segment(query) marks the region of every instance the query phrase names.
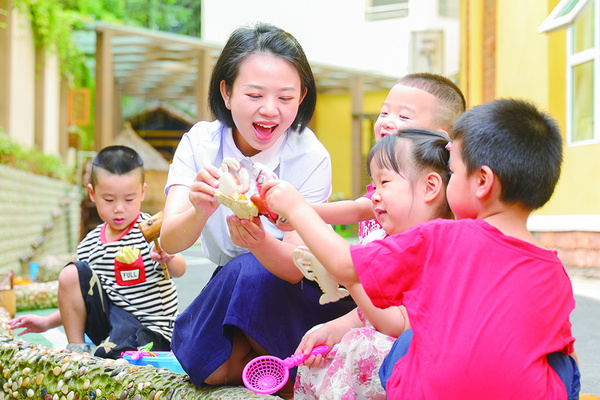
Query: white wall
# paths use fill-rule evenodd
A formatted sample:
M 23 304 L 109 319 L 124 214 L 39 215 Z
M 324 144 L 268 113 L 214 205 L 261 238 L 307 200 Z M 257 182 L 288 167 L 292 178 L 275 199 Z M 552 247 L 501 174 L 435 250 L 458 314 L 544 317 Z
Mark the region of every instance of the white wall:
M 409 17 L 374 21 L 367 21 L 365 17 L 366 0 L 254 0 L 250 1 L 230 0 L 202 0 L 202 38 L 212 42 L 225 43 L 230 34 L 236 27 L 259 21 L 272 23 L 291 33 L 302 45 L 309 59 L 313 62 L 382 73 L 388 75 L 400 77 L 408 73 L 410 48 L 409 43 L 411 31 L 421 31 L 429 29 L 444 29 L 446 48 L 443 74 L 449 76 L 458 73 L 459 53 L 459 27 L 458 20 L 437 17 L 437 0 L 414 0 L 410 2 Z
M 45 123 L 44 130 L 44 153 L 59 154 L 60 132 L 60 73 L 58 60 L 55 53 L 46 57 L 44 72 L 45 72 L 45 77 L 44 81 L 45 85 L 44 114 Z
M 41 79 L 45 86 L 43 90 L 43 146 L 40 150 L 49 154 L 60 154 L 60 79 L 60 68 L 56 53 L 49 55 L 46 59 L 42 70 L 36 69 L 36 52 L 30 20 L 13 9 L 11 16 L 13 22 L 9 25 L 12 29 L 10 37 L 13 42 L 10 47 L 11 53 L 8 59 L 11 64 L 11 76 L 9 82 L 8 118 L 9 124 L 6 128 L 6 133 L 12 138 L 29 147 L 35 145 L 36 91 L 36 80 Z
M 9 60 L 12 64 L 10 69 L 12 74 L 9 85 L 9 125 L 6 133 L 12 138 L 28 146 L 32 146 L 34 142 L 35 80 L 35 47 L 29 20 L 13 9 L 12 16 L 14 23 L 10 24 L 12 31 L 11 36 L 15 42 L 11 47 L 11 53 Z

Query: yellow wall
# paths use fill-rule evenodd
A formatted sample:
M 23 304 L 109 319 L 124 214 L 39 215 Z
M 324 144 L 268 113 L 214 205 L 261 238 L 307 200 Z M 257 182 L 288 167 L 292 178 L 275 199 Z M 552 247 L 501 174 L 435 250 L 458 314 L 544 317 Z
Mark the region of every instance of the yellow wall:
M 600 176 L 595 172 L 600 170 L 600 144 L 580 146 L 566 146 L 566 29 L 561 29 L 551 33 L 537 33 L 537 29 L 558 3 L 560 0 L 528 0 L 526 7 L 521 0 L 498 0 L 496 20 L 496 97 L 520 97 L 530 99 L 557 119 L 565 140 L 564 160 L 562 174 L 554 195 L 547 205 L 534 213 L 540 215 L 600 214 Z M 481 68 L 482 50 L 482 27 L 483 0 L 463 0 L 463 27 L 461 49 L 463 53 L 461 67 L 461 83 L 467 94 L 469 106 L 480 104 L 482 88 L 481 84 L 483 72 Z M 467 6 L 469 10 L 467 19 Z
M 351 198 L 352 188 L 351 174 L 352 168 L 351 152 L 352 146 L 351 142 L 352 130 L 351 99 L 349 94 L 319 94 L 314 119 L 314 132 L 330 153 L 332 159 L 333 179 L 333 193 L 343 193 L 345 198 Z M 363 101 L 363 113 L 368 114 L 378 114 L 387 95 L 387 91 L 379 92 L 365 93 Z M 371 124 L 365 123 L 363 127 L 363 149 L 365 154 L 369 152 L 368 141 L 374 134 L 369 128 Z
M 550 202 L 542 209 L 536 213 L 542 215 L 596 214 L 600 214 L 600 176 L 595 172 L 600 170 L 600 144 L 579 146 L 565 146 L 563 168 L 560 181 Z M 548 82 L 548 108 L 550 112 L 558 121 L 562 129 L 566 145 L 566 72 L 566 29 L 561 29 L 545 35 L 548 41 Z M 558 4 L 558 0 L 547 0 L 548 6 L 548 14 Z
M 540 214 L 600 214 L 600 178 L 597 172 L 600 171 L 600 144 L 581 146 L 567 148 L 565 152 L 565 159 L 560 181 L 556 191 L 551 201 Z
M 481 0 L 463 0 L 461 4 L 462 29 L 461 34 L 461 59 L 460 86 L 464 93 L 469 108 L 473 106 L 481 103 L 482 94 L 482 67 L 481 63 L 482 57 L 482 15 L 483 9 Z M 467 8 L 469 10 L 467 15 Z
M 541 108 L 547 108 L 548 96 L 548 56 L 547 35 L 537 33 L 537 29 L 549 13 L 545 4 L 547 0 L 528 0 L 526 7 L 521 0 L 497 0 L 496 33 L 496 97 L 516 97 L 525 98 L 535 101 Z

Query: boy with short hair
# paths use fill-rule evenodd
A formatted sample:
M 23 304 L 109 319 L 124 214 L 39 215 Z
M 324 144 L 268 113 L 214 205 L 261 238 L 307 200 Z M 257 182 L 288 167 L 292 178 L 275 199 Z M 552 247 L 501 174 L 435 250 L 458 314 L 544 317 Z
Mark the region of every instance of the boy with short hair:
M 390 90 L 381 108 L 380 113 L 374 127 L 375 141 L 379 141 L 383 136 L 397 133 L 399 130 L 410 127 L 436 130 L 447 134 L 456 120 L 466 110 L 466 100 L 460 88 L 449 79 L 441 75 L 430 73 L 413 73 L 405 76 L 398 80 Z M 372 185 L 368 185 L 366 194 L 354 200 L 345 200 L 333 202 L 311 204 L 325 222 L 336 225 L 345 225 L 359 222 L 359 238 L 365 238 L 372 232 L 380 228 L 371 209 Z M 285 230 L 292 230 L 290 224 L 278 222 L 278 228 Z
M 138 224 L 151 216 L 140 211 L 145 192 L 143 160 L 133 149 L 123 146 L 109 146 L 98 153 L 93 161 L 90 182 L 88 189 L 91 200 L 95 203 L 99 216 L 104 222 L 86 235 L 78 246 L 78 261 L 68 264 L 60 273 L 58 294 L 59 310 L 45 317 L 30 315 L 21 316 L 10 321 L 12 329 L 27 328 L 21 333 L 40 332 L 63 324 L 69 343 L 68 348 L 78 352 L 90 351 L 90 346 L 84 343 L 84 334 L 88 335 L 97 347 L 95 355 L 110 358 L 120 358 L 122 351 L 133 350 L 152 341 L 154 350 L 170 350 L 170 340 L 174 321 L 177 314 L 177 292 L 172 280 L 166 280 L 159 263 L 166 262 L 171 276 L 178 277 L 184 274 L 187 265 L 181 255 L 158 254 L 153 245 L 147 242 Z M 118 252 L 126 246 L 133 246 L 133 256 L 119 261 Z
M 404 304 L 412 326 L 398 338 L 380 370 L 381 382 L 387 381 L 387 394 L 389 399 L 560 399 L 577 399 L 580 385 L 569 316 L 575 305 L 571 282 L 555 251 L 546 250 L 528 231 L 526 225 L 529 214 L 549 201 L 559 177 L 562 161 L 562 138 L 556 121 L 525 100 L 501 99 L 469 109 L 458 120 L 451 131 L 450 166 L 452 173 L 447 189 L 448 202 L 457 219 L 428 221 L 402 233 L 364 245 L 352 245 L 332 231 L 294 189 L 284 182 L 270 181 L 263 186 L 269 208 L 290 221 L 307 245 L 332 276 L 341 283 L 361 283 L 374 305 L 382 308 Z

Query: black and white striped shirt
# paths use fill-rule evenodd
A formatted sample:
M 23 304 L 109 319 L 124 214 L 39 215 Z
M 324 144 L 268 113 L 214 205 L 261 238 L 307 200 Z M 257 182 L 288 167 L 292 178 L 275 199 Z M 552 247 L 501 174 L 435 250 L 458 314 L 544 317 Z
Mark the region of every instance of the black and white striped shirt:
M 151 216 L 145 213 L 140 213 L 137 221 L 122 237 L 115 241 L 106 243 L 104 232 L 106 224 L 101 224 L 87 234 L 78 246 L 78 260 L 86 262 L 96 273 L 104 290 L 112 303 L 131 313 L 144 325 L 171 340 L 173 324 L 178 312 L 178 299 L 176 290 L 173 280 L 165 280 L 160 264 L 151 259 L 151 251 L 154 245 L 146 241 L 138 224 Z M 146 277 L 146 281 L 130 286 L 118 286 L 115 275 L 115 258 L 117 252 L 121 247 L 131 245 L 138 248 L 143 259 Z

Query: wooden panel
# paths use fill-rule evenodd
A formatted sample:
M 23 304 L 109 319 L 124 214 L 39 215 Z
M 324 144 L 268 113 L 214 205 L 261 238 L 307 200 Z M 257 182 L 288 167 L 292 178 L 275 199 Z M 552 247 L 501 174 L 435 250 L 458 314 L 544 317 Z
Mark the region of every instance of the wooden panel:
M 363 102 L 363 79 L 360 77 L 355 77 L 351 82 L 352 114 L 352 191 L 353 199 L 358 198 L 364 191 L 362 179 L 364 167 L 362 152 L 362 124 Z
M 496 0 L 485 0 L 483 14 L 483 27 L 482 32 L 483 36 L 482 61 L 483 70 L 482 79 L 482 103 L 494 100 L 496 93 Z
M 105 32 L 97 32 L 96 49 L 96 81 L 95 104 L 95 147 L 97 151 L 111 144 L 115 135 L 113 131 L 114 115 L 113 105 L 114 97 L 114 88 L 113 69 L 112 48 L 111 43 L 112 33 L 109 31 Z

